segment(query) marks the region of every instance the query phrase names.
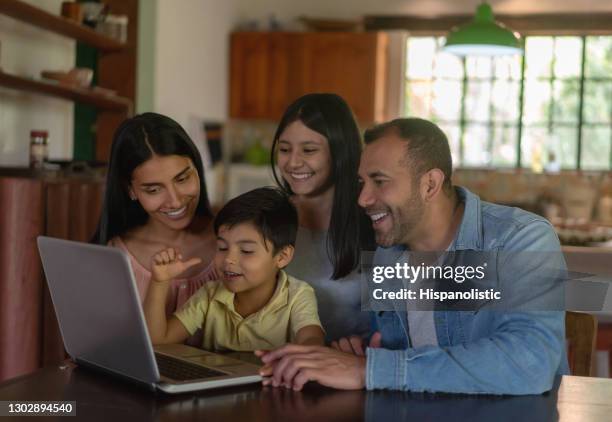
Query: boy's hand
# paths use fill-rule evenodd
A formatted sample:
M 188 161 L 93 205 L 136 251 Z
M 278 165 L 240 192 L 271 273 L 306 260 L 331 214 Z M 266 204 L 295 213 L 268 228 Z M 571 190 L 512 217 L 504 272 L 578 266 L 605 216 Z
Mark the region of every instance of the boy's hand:
M 200 263 L 201 259 L 196 257 L 192 258 L 187 261 L 182 261 L 182 255 L 173 248 L 169 248 L 154 255 L 152 259 L 152 280 L 159 282 L 164 282 L 175 278 L 191 267 Z
M 358 336 L 351 336 L 347 338 L 342 338 L 336 341 L 332 341 L 331 346 L 333 348 L 340 351 L 353 354 L 357 356 L 365 356 L 366 345 L 364 343 L 362 338 Z M 382 340 L 381 333 L 377 331 L 373 334 L 367 347 L 374 348 L 380 348 L 382 345 Z

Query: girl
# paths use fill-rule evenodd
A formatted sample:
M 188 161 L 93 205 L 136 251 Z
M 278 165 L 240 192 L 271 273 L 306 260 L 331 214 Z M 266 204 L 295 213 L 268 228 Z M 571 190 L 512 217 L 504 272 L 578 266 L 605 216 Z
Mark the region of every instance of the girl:
M 326 342 L 343 337 L 368 333 L 370 322 L 368 312 L 361 312 L 360 265 L 360 250 L 374 250 L 374 243 L 371 223 L 358 206 L 357 201 L 359 190 L 357 174 L 362 146 L 359 131 L 349 107 L 342 98 L 334 94 L 308 94 L 296 100 L 285 112 L 275 133 L 272 150 L 272 167 L 277 183 L 289 192 L 298 212 L 299 225 L 294 258 L 286 271 L 297 278 L 309 282 L 315 289 L 322 324 L 326 331 Z M 278 166 L 282 180 L 276 172 L 274 165 Z

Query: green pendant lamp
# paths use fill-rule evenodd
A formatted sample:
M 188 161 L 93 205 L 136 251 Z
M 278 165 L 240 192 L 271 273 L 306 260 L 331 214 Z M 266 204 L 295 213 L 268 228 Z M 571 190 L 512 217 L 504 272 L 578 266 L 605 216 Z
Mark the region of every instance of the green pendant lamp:
M 462 56 L 472 55 L 489 56 L 511 55 L 523 53 L 523 47 L 521 38 L 519 34 L 512 31 L 500 23 L 495 21 L 491 7 L 488 3 L 483 3 L 478 6 L 474 19 L 467 24 L 453 28 L 448 34 L 444 50 L 451 53 Z

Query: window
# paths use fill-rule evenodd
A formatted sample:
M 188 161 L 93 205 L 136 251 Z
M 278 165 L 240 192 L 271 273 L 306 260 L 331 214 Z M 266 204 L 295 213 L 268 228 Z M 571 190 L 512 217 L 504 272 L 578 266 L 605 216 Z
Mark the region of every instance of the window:
M 410 37 L 407 42 L 404 115 L 427 118 L 439 124 L 449 138 L 454 162 L 461 167 L 523 167 L 539 171 L 544 167 L 565 169 L 612 170 L 612 36 L 594 36 L 529 36 L 525 38 L 525 55 L 499 58 L 472 57 L 462 58 L 442 52 L 444 37 L 424 36 Z

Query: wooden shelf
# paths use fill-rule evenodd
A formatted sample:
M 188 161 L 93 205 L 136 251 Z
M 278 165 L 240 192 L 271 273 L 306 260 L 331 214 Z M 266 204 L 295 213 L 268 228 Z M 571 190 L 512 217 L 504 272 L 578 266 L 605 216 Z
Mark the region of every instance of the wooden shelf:
M 132 110 L 132 103 L 129 99 L 113 95 L 106 95 L 96 92 L 91 89 L 65 86 L 59 84 L 36 80 L 8 74 L 4 72 L 0 71 L 0 86 L 18 90 L 27 91 L 40 94 L 79 102 L 85 104 L 91 105 L 101 110 L 126 112 L 131 116 Z
M 77 23 L 61 16 L 52 14 L 23 2 L 18 0 L 0 0 L 0 13 L 36 26 L 76 40 L 82 42 L 105 52 L 121 51 L 126 45 L 112 38 L 102 35 L 90 28 Z

